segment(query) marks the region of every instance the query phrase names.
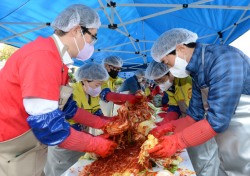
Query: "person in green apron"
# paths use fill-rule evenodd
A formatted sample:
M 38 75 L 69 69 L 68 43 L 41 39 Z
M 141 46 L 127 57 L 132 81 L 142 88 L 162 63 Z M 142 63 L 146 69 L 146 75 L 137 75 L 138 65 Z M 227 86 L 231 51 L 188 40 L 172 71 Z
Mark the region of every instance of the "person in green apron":
M 116 93 L 115 90 L 115 82 L 119 79 L 118 74 L 121 70 L 122 69 L 123 61 L 120 57 L 116 56 L 109 56 L 105 58 L 104 58 L 102 62 L 103 65 L 106 69 L 110 77 L 109 78 L 102 86 L 102 90 L 100 94 L 101 100 L 100 105 L 101 103 L 101 108 L 105 116 L 112 116 L 117 114 L 116 110 L 120 107 L 115 105 L 120 105 L 125 103 L 127 101 L 133 104 L 138 101 L 143 97 L 139 96 L 136 96 L 132 94 L 128 94 Z
M 168 95 L 168 107 L 167 112 L 160 113 L 157 115 L 164 119 L 159 123 L 156 125 L 162 125 L 172 120 L 175 120 L 179 118 L 177 117 L 185 117 L 187 108 L 189 106 L 189 102 L 191 98 L 192 90 L 192 80 L 190 76 L 189 76 L 185 78 L 175 78 L 169 71 L 169 69 L 165 64 L 156 62 L 157 61 L 152 61 L 148 66 L 146 70 L 145 75 L 148 79 L 154 80 L 155 83 L 159 85 L 161 91 L 166 92 Z
M 154 131 L 154 135 L 159 138 L 159 144 L 149 151 L 151 157 L 165 157 L 173 155 L 177 151 L 186 148 L 191 149 L 189 152 L 192 156 L 194 167 L 198 175 L 215 176 L 246 176 L 250 174 L 250 150 L 249 152 L 250 139 L 250 58 L 241 51 L 231 46 L 211 44 L 212 45 L 205 45 L 201 43 L 195 43 L 198 38 L 197 34 L 182 28 L 174 28 L 162 34 L 155 42 L 151 50 L 151 55 L 155 61 L 164 63 L 169 67 L 170 71 L 175 77 L 184 78 L 190 75 L 192 78 L 192 96 L 186 117 L 165 124 L 165 128 L 161 127 Z M 170 127 L 175 127 L 174 134 L 169 136 L 161 136 L 167 133 Z
M 8 60 L 0 73 L 0 176 L 40 176 L 44 168 L 47 156 L 47 146 L 52 146 L 57 145 L 68 150 L 95 152 L 105 156 L 113 152 L 117 145 L 113 142 L 102 137 L 93 137 L 92 135 L 73 129 L 67 120 L 69 113 L 64 107 L 65 103 L 68 99 L 67 96 L 71 94 L 71 90 L 68 86 L 68 67 L 73 64 L 72 58 L 76 58 L 80 60 L 84 61 L 90 58 L 94 51 L 94 44 L 97 38 L 96 35 L 101 24 L 99 16 L 94 10 L 87 6 L 80 4 L 73 4 L 60 13 L 50 25 L 54 30 L 54 34 L 48 38 L 39 37 L 16 51 Z M 76 114 L 73 120 L 80 119 L 81 113 L 81 109 L 73 109 Z M 104 125 L 107 121 L 100 119 L 98 126 Z M 99 146 L 94 148 L 93 144 Z M 91 124 L 96 126 L 96 123 Z
M 102 65 L 95 63 L 89 63 L 82 66 L 77 70 L 75 74 L 75 78 L 77 82 L 71 85 L 73 88 L 73 99 L 75 100 L 78 107 L 83 109 L 92 114 L 92 118 L 94 121 L 96 114 L 102 118 L 110 118 L 108 117 L 104 117 L 100 108 L 99 100 L 100 101 L 99 95 L 101 91 L 101 86 L 108 78 L 108 74 L 106 70 Z M 48 146 L 48 153 L 47 162 L 44 171 L 45 175 L 52 176 L 56 176 L 60 175 L 64 172 L 71 166 L 76 163 L 79 158 L 85 154 L 83 152 L 73 151 L 61 148 L 57 146 Z M 78 131 L 83 131 L 93 133 L 93 129 L 90 129 L 89 127 L 77 122 L 72 119 L 68 120 L 72 128 Z M 90 115 L 89 113 L 85 115 Z

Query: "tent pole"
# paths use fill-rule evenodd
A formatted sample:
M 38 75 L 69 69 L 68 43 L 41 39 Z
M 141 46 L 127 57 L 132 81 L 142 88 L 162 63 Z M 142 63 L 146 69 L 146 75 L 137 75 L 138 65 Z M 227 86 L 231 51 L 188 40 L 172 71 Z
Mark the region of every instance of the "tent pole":
M 192 4 L 188 4 L 188 8 L 195 8 L 200 9 L 198 8 L 213 9 L 221 9 L 238 10 L 250 10 L 250 7 L 242 6 L 237 6 L 217 5 L 204 5 Z M 153 8 L 151 7 L 156 7 L 163 8 L 161 7 L 178 8 L 182 8 L 183 6 L 183 4 L 148 4 L 140 3 L 137 3 L 133 4 L 119 4 L 116 6 L 127 7 L 148 7 Z M 211 2 L 211 0 L 210 0 L 207 2 Z
M 183 6 L 182 6 L 177 8 L 174 8 L 170 9 L 159 12 L 149 15 L 139 18 L 125 22 L 122 24 L 125 25 L 130 24 L 136 22 L 147 19 L 151 18 L 165 14 L 169 13 L 183 9 Z M 195 3 L 192 4 L 200 4 L 205 3 L 210 1 L 212 0 L 202 0 L 200 1 L 199 1 Z M 118 24 L 119 27 L 121 24 Z
M 141 57 L 142 56 L 139 56 L 137 57 L 130 58 L 126 59 L 122 59 L 125 61 L 133 60 Z
M 135 52 L 130 51 L 126 51 L 112 50 L 104 50 L 106 49 L 98 51 L 96 52 L 113 52 L 124 53 L 135 54 Z
M 102 49 L 108 49 L 115 48 L 115 47 L 127 45 L 131 43 L 132 42 L 126 42 L 128 43 L 117 44 L 119 45 L 115 45 L 108 47 Z
M 47 25 L 47 23 L 35 22 L 0 22 L 0 24 L 13 24 L 17 25 L 15 24 L 22 25 L 22 24 L 25 25 L 33 25 L 31 26 L 36 25 Z
M 8 31 L 9 31 L 15 35 L 19 34 L 17 33 L 11 29 L 5 26 L 0 24 L 0 26 Z M 33 41 L 24 36 L 20 35 L 20 37 L 28 41 Z
M 10 44 L 8 45 L 17 44 L 21 44 L 22 45 L 26 43 L 18 42 L 4 42 L 4 44 Z
M 106 10 L 104 5 L 103 4 L 101 0 L 98 0 L 99 3 L 104 13 L 111 25 L 113 25 L 113 22 L 110 18 Z
M 39 27 L 35 28 L 33 28 L 33 29 L 22 32 L 15 35 L 13 35 L 9 37 L 1 39 L 0 42 L 2 42 L 9 39 L 14 38 L 27 33 L 41 29 L 47 27 L 47 24 L 45 24 Z
M 121 25 L 124 29 L 127 34 L 128 37 L 129 35 L 129 41 L 130 39 L 131 43 L 133 46 L 135 50 L 136 51 L 137 51 L 137 47 L 135 46 L 134 42 L 129 34 L 129 33 L 125 25 L 124 25 L 122 20 L 116 9 L 114 9 L 114 11 L 119 20 Z M 139 51 L 140 53 L 140 48 Z
M 242 14 L 239 19 L 234 25 L 234 26 L 231 30 L 226 39 L 225 39 L 223 44 L 227 43 L 226 42 L 232 34 L 236 28 L 237 26 L 238 23 L 239 25 L 239 21 L 244 17 L 247 12 L 247 10 L 245 10 Z M 248 6 L 250 5 L 249 3 Z

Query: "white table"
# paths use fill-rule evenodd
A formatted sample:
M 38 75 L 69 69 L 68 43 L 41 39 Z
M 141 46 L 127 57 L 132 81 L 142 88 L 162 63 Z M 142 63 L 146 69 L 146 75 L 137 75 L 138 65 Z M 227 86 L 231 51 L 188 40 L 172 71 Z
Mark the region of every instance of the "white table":
M 78 176 L 81 171 L 82 171 L 83 167 L 93 162 L 93 160 L 89 160 L 81 159 L 79 160 L 65 172 L 61 175 L 64 176 Z M 179 155 L 183 158 L 183 161 L 179 164 L 179 168 L 183 169 L 187 169 L 191 171 L 194 171 L 194 169 L 192 165 L 191 161 L 188 154 L 186 150 Z M 158 167 L 157 168 L 153 168 L 154 171 L 157 171 L 162 169 Z M 179 176 L 180 175 L 178 171 L 176 171 L 175 174 L 175 176 Z M 190 175 L 193 176 L 197 176 L 194 174 Z

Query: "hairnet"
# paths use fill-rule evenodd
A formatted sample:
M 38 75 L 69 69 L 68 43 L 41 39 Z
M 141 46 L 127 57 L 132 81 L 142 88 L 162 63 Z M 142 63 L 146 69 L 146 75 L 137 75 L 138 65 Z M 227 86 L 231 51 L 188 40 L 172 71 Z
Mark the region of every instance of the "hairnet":
M 75 79 L 78 81 L 82 81 L 83 79 L 88 80 L 93 80 L 104 81 L 108 79 L 109 77 L 109 76 L 106 69 L 100 64 L 94 63 L 88 63 L 78 68 L 78 69 L 75 73 Z
M 148 79 L 153 80 L 158 79 L 162 77 L 168 73 L 169 72 L 169 68 L 164 63 L 160 63 L 155 61 L 152 61 L 148 66 L 146 69 L 145 73 L 145 77 Z
M 108 56 L 110 57 L 105 57 L 107 58 L 103 59 L 103 64 L 106 64 L 111 65 L 117 67 L 122 67 L 123 63 L 123 61 L 120 57 L 116 56 Z
M 145 71 L 141 69 L 138 69 L 137 71 L 136 69 L 135 76 L 144 77 L 145 75 Z
M 171 52 L 176 49 L 176 45 L 181 44 L 186 44 L 190 43 L 195 42 L 198 38 L 197 34 L 190 31 L 186 29 L 182 28 L 176 28 L 172 29 L 163 33 L 154 43 L 152 48 L 151 49 L 151 55 L 154 60 L 158 62 L 160 62 L 160 61 L 163 57 Z
M 99 15 L 92 9 L 90 7 L 80 4 L 77 4 L 70 6 L 60 13 L 52 23 L 51 25 L 54 30 L 58 29 L 63 31 L 66 32 L 70 31 L 72 28 L 78 25 L 83 26 L 87 28 L 99 28 L 101 24 Z

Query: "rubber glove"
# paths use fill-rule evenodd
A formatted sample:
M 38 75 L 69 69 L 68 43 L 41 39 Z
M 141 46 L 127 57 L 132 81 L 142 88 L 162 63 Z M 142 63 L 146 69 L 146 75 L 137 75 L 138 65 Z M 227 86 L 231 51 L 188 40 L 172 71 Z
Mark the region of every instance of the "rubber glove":
M 168 106 L 163 106 L 165 107 L 161 107 L 162 112 L 163 111 L 167 111 L 168 110 Z
M 103 113 L 101 109 L 99 109 L 93 113 L 95 114 L 93 115 L 102 116 L 103 116 Z
M 153 129 L 148 133 L 151 134 L 155 136 L 156 138 L 160 138 L 160 137 L 165 135 L 170 132 L 174 132 L 175 128 L 175 127 L 174 125 L 170 123 L 165 123 L 167 124 L 164 124 Z
M 161 137 L 158 144 L 153 148 L 148 151 L 151 157 L 156 158 L 161 158 L 170 157 L 175 154 L 178 150 L 181 150 L 188 147 L 200 145 L 200 144 L 204 143 L 215 136 L 217 134 L 212 128 L 206 119 L 204 119 L 186 128 L 180 132 L 173 135 Z
M 103 127 L 113 119 L 102 118 L 97 115 L 94 115 L 89 112 L 88 111 L 81 108 L 78 108 L 75 99 L 74 101 L 72 95 L 68 100 L 64 107 L 63 111 L 67 120 L 69 119 L 73 119 L 76 122 L 84 125 L 87 126 L 99 129 Z
M 179 116 L 180 115 L 176 112 L 172 111 L 171 112 L 167 112 L 156 114 L 162 118 L 164 119 L 160 122 L 156 124 L 156 125 L 160 126 L 169 122 L 173 120 L 177 120 Z
M 197 122 L 191 117 L 187 115 L 186 117 L 177 119 L 178 120 L 174 120 L 170 122 L 169 123 L 173 124 L 175 127 L 174 133 L 177 133 L 181 131 L 185 128 Z
M 117 148 L 117 144 L 114 142 L 103 137 L 99 136 L 93 136 L 84 132 L 80 132 L 75 130 L 72 128 L 71 127 L 69 137 L 60 144 L 59 143 L 59 147 L 71 150 L 83 152 L 92 152 L 97 154 L 101 156 L 101 157 L 105 157 L 113 153 L 116 148 Z
M 169 132 L 173 132 L 176 133 L 193 124 L 196 122 L 192 117 L 188 116 L 184 117 L 186 118 L 181 118 L 177 120 L 174 120 L 168 123 L 165 123 L 151 130 L 150 133 L 151 134 L 158 138 L 164 135 Z
M 101 116 L 94 115 L 89 112 L 88 111 L 81 108 L 78 108 L 78 109 L 75 115 L 72 119 L 77 122 L 85 125 L 91 127 L 95 128 L 100 129 L 107 125 L 109 122 L 113 121 L 114 118 L 113 117 Z
M 109 122 L 113 121 L 119 117 L 117 116 L 110 117 L 108 116 L 98 116 L 101 118 L 109 121 Z
M 77 103 L 76 102 L 73 98 L 73 95 L 71 95 L 65 105 L 63 109 L 63 111 L 65 115 L 65 117 L 67 120 L 72 118 L 76 113 L 76 112 L 78 109 Z
M 117 104 L 124 103 L 127 101 L 128 102 L 132 104 L 134 104 L 139 101 L 143 98 L 143 96 L 139 96 L 131 94 L 123 94 L 111 92 L 109 92 L 108 94 L 107 92 L 106 99 L 106 100 L 111 101 Z

